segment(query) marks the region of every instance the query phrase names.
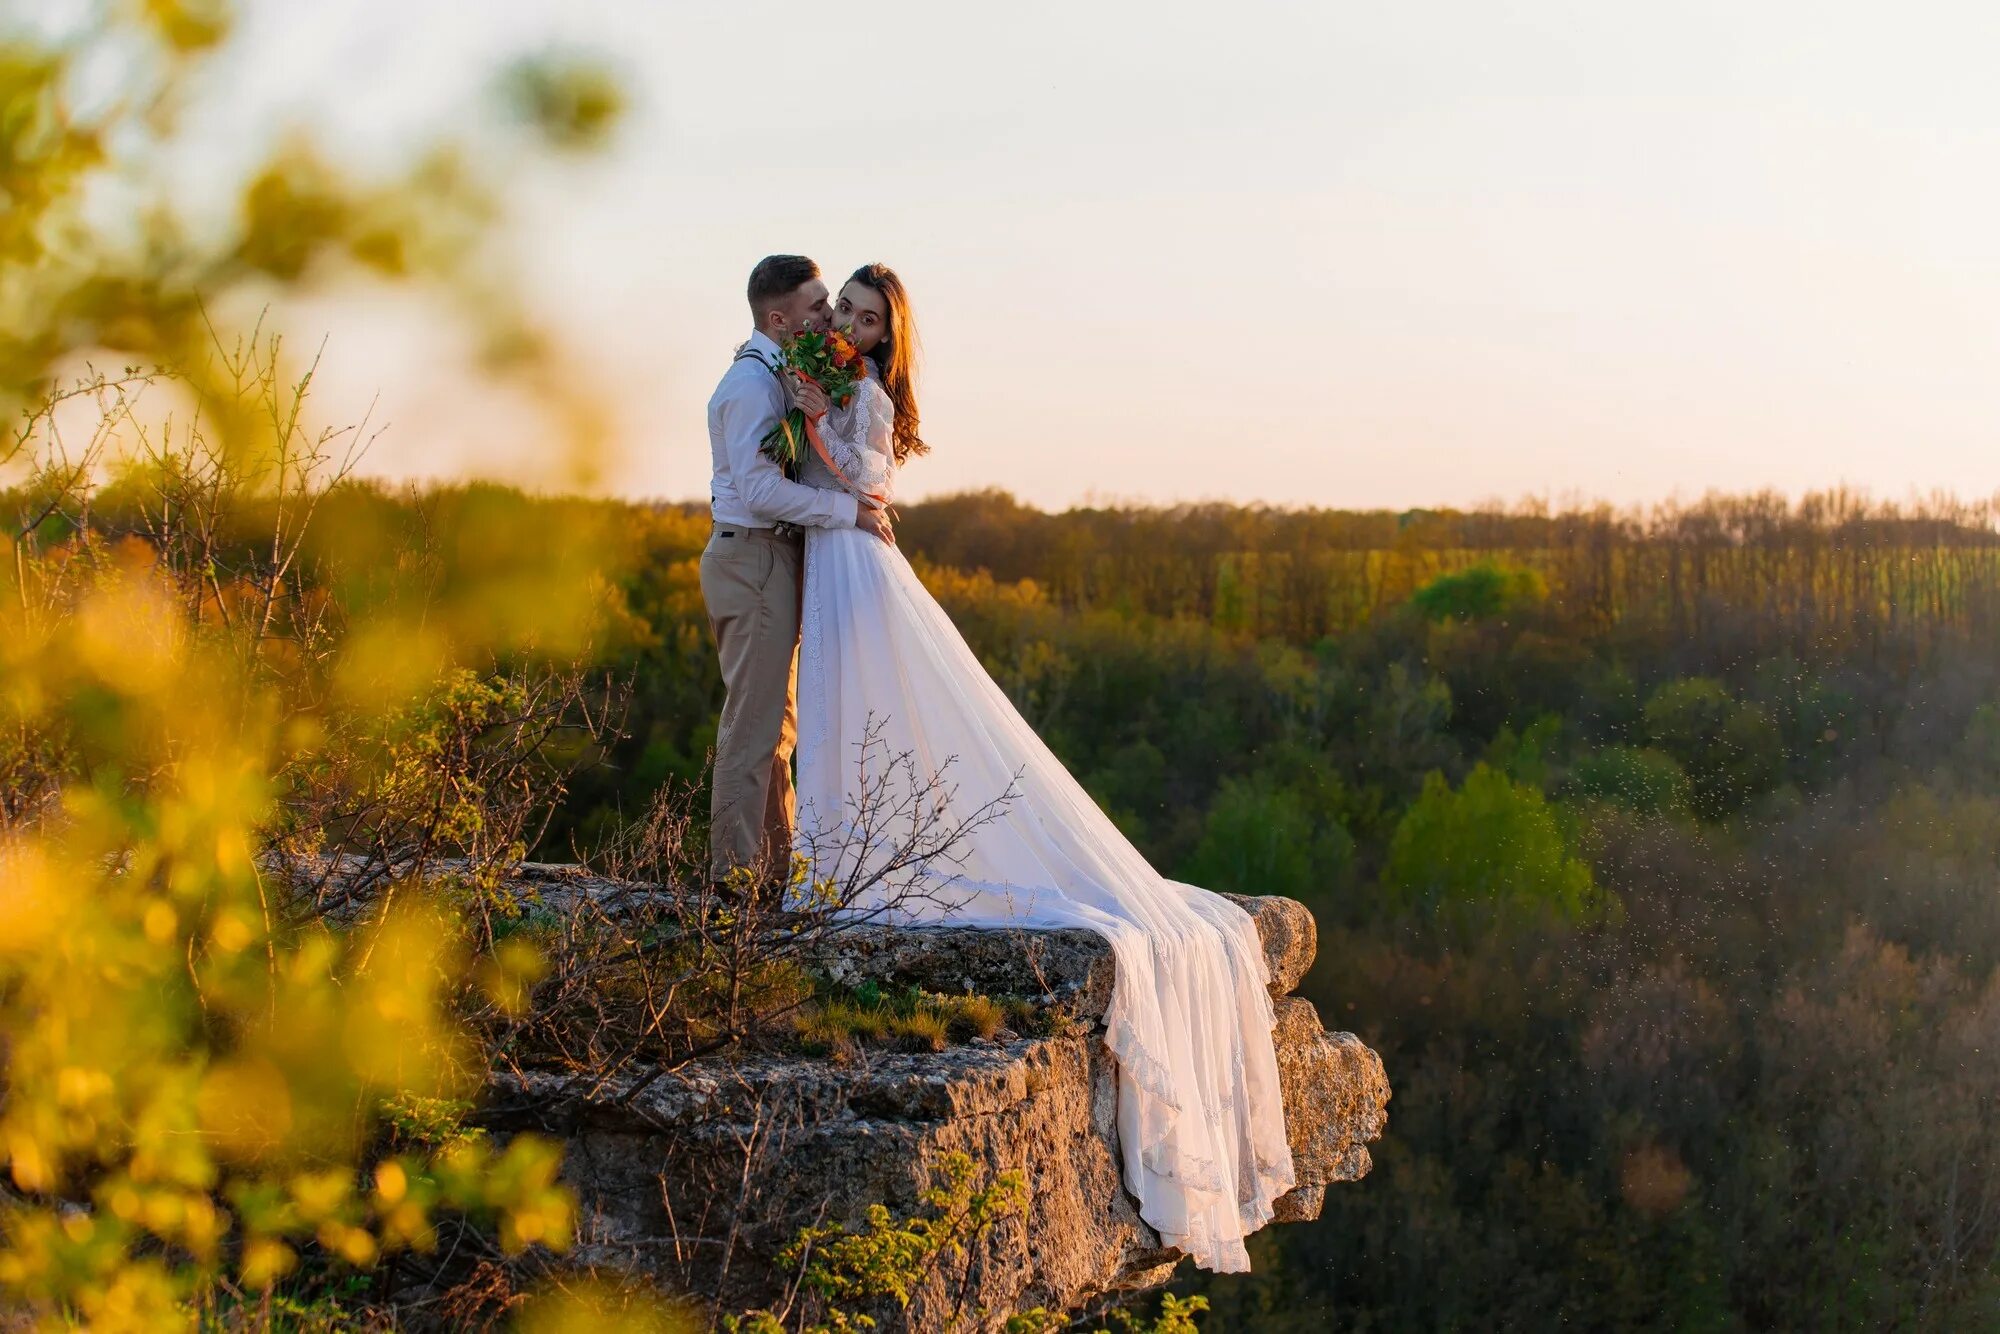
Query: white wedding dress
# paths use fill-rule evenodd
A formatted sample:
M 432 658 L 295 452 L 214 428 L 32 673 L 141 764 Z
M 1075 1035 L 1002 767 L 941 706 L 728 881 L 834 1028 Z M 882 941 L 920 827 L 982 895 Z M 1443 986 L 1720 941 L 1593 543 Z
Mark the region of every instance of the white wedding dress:
M 934 872 L 939 898 L 902 899 L 895 919 L 1006 927 L 1084 927 L 1103 935 L 1113 948 L 1116 978 L 1104 1036 L 1118 1069 L 1118 1119 L 1124 1180 L 1146 1222 L 1205 1269 L 1247 1271 L 1246 1236 L 1270 1221 L 1274 1200 L 1294 1184 L 1273 1045 L 1267 966 L 1254 925 L 1243 910 L 1220 895 L 1163 878 L 1151 867 L 1018 714 L 898 550 L 859 529 L 808 529 L 799 672 L 798 849 L 816 857 L 815 876 L 839 876 L 870 855 L 851 829 L 864 773 L 864 741 L 877 780 L 890 756 L 908 755 L 904 786 L 944 772 L 958 820 L 1012 788 L 1016 796 Z M 835 408 L 821 423 L 822 440 L 853 491 L 891 494 L 893 405 L 871 378 L 846 410 Z M 809 452 L 801 480 L 826 490 L 843 484 Z

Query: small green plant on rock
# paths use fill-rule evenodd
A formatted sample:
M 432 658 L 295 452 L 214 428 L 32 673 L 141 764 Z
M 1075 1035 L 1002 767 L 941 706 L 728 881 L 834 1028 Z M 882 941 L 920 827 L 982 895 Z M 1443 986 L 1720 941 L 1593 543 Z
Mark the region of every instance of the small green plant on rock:
M 968 1246 L 1004 1220 L 1022 1214 L 1029 1198 L 1025 1178 L 1018 1170 L 1002 1172 L 982 1186 L 973 1160 L 962 1151 L 946 1154 L 935 1168 L 937 1182 L 920 1197 L 928 1213 L 897 1221 L 883 1204 L 869 1207 L 865 1229 L 856 1232 L 838 1224 L 803 1228 L 778 1258 L 795 1277 L 792 1296 L 777 1310 L 761 1309 L 722 1318 L 727 1334 L 844 1334 L 877 1328 L 877 1321 L 861 1309 L 891 1300 L 905 1310 L 946 1259 L 964 1259 Z M 1165 1295 L 1158 1316 L 1149 1318 L 1121 1308 L 1109 1316 L 1117 1334 L 1197 1334 L 1196 1314 L 1209 1309 L 1206 1297 Z M 1076 1326 L 1069 1316 L 1038 1307 L 1007 1317 L 1003 1327 L 1007 1334 L 1059 1334 Z M 984 1307 L 966 1310 L 962 1292 L 958 1304 L 942 1316 L 941 1330 L 952 1331 L 983 1322 L 992 1314 Z M 1075 1328 L 1075 1334 L 1114 1334 L 1110 1327 Z
M 804 1228 L 780 1255 L 781 1265 L 797 1274 L 798 1310 L 757 1310 L 723 1319 L 729 1334 L 842 1334 L 876 1327 L 875 1319 L 854 1309 L 892 1300 L 904 1309 L 946 1258 L 963 1258 L 967 1246 L 1003 1220 L 1023 1212 L 1028 1188 L 1020 1171 L 1003 1172 L 984 1185 L 976 1184 L 977 1171 L 970 1156 L 956 1152 L 945 1155 L 936 1168 L 939 1181 L 921 1195 L 928 1213 L 896 1221 L 885 1205 L 870 1206 L 865 1229 L 856 1232 L 837 1224 Z M 959 1312 L 952 1313 L 945 1328 L 956 1328 Z
M 386 1128 L 403 1144 L 435 1148 L 449 1147 L 464 1141 L 483 1140 L 486 1133 L 483 1129 L 465 1124 L 465 1119 L 474 1109 L 474 1103 L 463 1099 L 427 1097 L 405 1092 L 386 1100 L 382 1112 Z
M 1196 1295 L 1184 1299 L 1169 1293 L 1162 1296 L 1159 1315 L 1149 1318 L 1128 1309 L 1111 1311 L 1110 1318 L 1118 1334 L 1195 1334 L 1199 1327 L 1194 1316 L 1209 1309 L 1207 1297 Z M 1006 1334 L 1112 1334 L 1112 1330 L 1102 1325 L 1087 1332 L 1068 1316 L 1038 1307 L 1009 1318 L 1004 1327 Z

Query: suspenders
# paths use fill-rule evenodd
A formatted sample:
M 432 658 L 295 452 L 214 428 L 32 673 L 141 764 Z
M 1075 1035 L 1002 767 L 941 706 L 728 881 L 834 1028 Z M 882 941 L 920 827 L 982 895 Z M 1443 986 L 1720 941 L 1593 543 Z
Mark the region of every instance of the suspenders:
M 732 359 L 732 364 L 749 359 L 765 367 L 779 383 L 781 391 L 789 402 L 782 370 L 745 345 L 737 351 Z M 796 525 L 779 522 L 773 528 L 781 534 L 800 531 Z M 797 481 L 796 470 L 790 465 L 781 465 L 781 472 L 788 480 Z

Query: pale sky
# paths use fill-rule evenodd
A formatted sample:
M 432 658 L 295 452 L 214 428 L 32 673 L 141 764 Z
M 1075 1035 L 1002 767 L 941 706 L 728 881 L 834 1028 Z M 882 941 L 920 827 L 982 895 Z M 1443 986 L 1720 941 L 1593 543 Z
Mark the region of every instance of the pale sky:
M 996 484 L 1045 507 L 1095 499 L 1226 499 L 1357 507 L 1461 504 L 1531 495 L 1637 501 L 1772 486 L 1791 493 L 1845 483 L 1891 499 L 1935 487 L 1986 497 L 2000 489 L 2000 9 L 1971 4 L 1531 2 L 1468 0 L 835 5 L 394 0 L 263 0 L 229 64 L 230 109 L 213 117 L 216 160 L 251 151 L 242 125 L 319 124 L 343 153 L 390 155 L 461 113 L 496 63 L 547 41 L 606 52 L 623 70 L 639 104 L 614 152 L 590 166 L 539 170 L 519 182 L 523 276 L 617 408 L 620 453 L 608 481 L 625 494 L 695 499 L 706 491 L 705 397 L 747 328 L 743 279 L 764 252 L 803 250 L 836 277 L 868 259 L 897 267 L 913 292 L 925 342 L 925 433 L 936 449 L 905 472 L 906 497 Z M 546 446 L 530 420 L 451 375 L 449 351 L 392 303 L 329 301 L 293 332 L 329 336 L 327 383 L 340 396 L 380 393 L 392 428 L 373 460 L 385 472 L 507 471 Z

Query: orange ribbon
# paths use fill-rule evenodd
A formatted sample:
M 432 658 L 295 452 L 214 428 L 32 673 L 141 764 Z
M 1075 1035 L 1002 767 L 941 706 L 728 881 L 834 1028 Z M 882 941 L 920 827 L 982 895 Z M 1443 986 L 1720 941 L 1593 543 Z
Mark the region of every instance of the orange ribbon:
M 818 457 L 840 483 L 851 492 L 868 500 L 877 508 L 887 508 L 889 502 L 885 496 L 863 490 L 853 483 L 833 459 L 823 443 L 816 428 L 816 419 L 802 413 L 808 439 Z M 808 374 L 802 371 L 795 371 L 799 378 L 818 387 L 822 387 Z

